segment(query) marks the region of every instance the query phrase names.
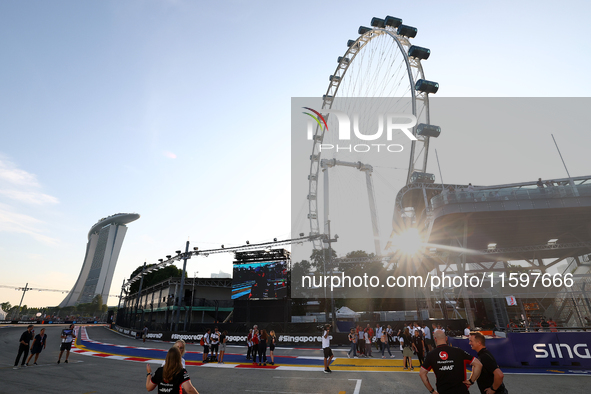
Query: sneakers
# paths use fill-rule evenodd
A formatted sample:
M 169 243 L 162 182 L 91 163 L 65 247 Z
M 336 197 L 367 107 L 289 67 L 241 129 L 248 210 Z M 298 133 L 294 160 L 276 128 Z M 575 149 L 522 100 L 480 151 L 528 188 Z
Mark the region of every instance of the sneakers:
M 329 373 L 330 373 L 328 369 L 327 371 L 326 368 L 323 372 L 328 374 Z M 15 369 L 16 369 L 16 368 L 15 367 Z
M 386 355 L 382 356 L 382 360 L 383 359 L 387 358 L 384 356 Z
M 60 364 L 60 360 L 58 358 L 57 364 Z
M 327 368 L 327 371 L 330 373 L 332 373 L 332 370 L 329 369 L 331 368 Z
M 68 360 L 66 358 L 65 363 L 68 363 Z
M 34 364 L 34 365 L 38 365 L 35 361 Z
M 391 355 L 391 358 L 395 358 L 395 356 L 393 355 Z
M 356 359 L 359 357 L 357 356 L 352 357 L 355 359 Z
M 402 369 L 407 371 L 410 370 L 406 367 L 405 367 Z
M 348 352 L 347 354 L 348 358 L 351 358 L 350 354 Z

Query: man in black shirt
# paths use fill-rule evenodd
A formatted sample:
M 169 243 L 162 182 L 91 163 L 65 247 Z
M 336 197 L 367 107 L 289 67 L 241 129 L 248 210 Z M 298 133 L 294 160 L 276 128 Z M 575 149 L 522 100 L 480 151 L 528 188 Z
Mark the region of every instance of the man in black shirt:
M 478 332 L 470 333 L 469 342 L 472 349 L 478 352 L 478 358 L 482 364 L 482 372 L 478 380 L 478 386 L 482 394 L 492 394 L 494 393 L 503 394 L 507 392 L 503 382 L 504 376 L 497 363 L 493 355 L 486 349 L 484 336 Z
M 426 358 L 420 370 L 420 376 L 424 384 L 431 394 L 435 393 L 444 394 L 465 394 L 469 392 L 467 387 L 475 382 L 479 377 L 482 366 L 480 361 L 463 350 L 459 348 L 452 347 L 446 344 L 448 338 L 442 330 L 436 330 L 433 335 L 437 347 L 427 354 Z M 433 388 L 428 379 L 428 373 L 432 368 L 436 376 L 436 381 L 437 391 Z M 466 364 L 472 365 L 472 373 L 469 380 L 466 379 Z
M 25 366 L 25 362 L 27 358 L 29 352 L 29 348 L 30 340 L 33 339 L 33 325 L 29 325 L 26 330 L 21 336 L 19 342 L 19 348 L 16 360 L 15 361 L 14 367 L 17 368 L 21 355 L 24 355 L 22 362 L 21 367 Z

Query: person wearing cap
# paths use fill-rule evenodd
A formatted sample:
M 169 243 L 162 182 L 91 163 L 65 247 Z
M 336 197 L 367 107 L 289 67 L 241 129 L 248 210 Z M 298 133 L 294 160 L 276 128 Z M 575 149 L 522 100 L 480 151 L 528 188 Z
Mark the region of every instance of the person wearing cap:
M 76 336 L 74 328 L 74 324 L 71 324 L 68 329 L 62 330 L 61 337 L 62 343 L 61 341 L 60 351 L 58 359 L 57 364 L 60 364 L 62 355 L 65 350 L 66 353 L 65 363 L 68 363 L 68 360 L 72 344 Z
M 17 356 L 14 365 L 14 369 L 18 368 L 18 365 L 21 355 L 23 355 L 22 364 L 21 362 L 21 367 L 26 367 L 25 363 L 29 352 L 29 345 L 32 338 L 33 340 L 33 331 L 34 325 L 28 325 L 27 329 L 21 336 L 19 342 L 19 347 Z

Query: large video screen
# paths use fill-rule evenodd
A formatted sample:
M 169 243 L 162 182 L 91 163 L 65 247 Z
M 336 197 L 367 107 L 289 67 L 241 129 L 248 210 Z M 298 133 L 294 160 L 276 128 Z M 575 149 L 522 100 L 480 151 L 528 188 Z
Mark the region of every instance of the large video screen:
M 288 266 L 287 261 L 272 261 L 270 262 L 252 263 L 234 264 L 233 273 L 232 299 L 249 299 L 253 300 L 270 299 L 279 299 L 287 296 L 287 276 Z

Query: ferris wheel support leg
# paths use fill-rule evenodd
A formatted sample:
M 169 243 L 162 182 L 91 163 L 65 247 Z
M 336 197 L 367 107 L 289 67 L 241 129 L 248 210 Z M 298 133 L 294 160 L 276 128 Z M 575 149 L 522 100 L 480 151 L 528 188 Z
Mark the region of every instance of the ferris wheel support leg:
M 461 290 L 464 302 L 464 306 L 466 315 L 466 319 L 471 329 L 474 327 L 474 318 L 471 306 L 470 298 L 467 292 L 466 287 L 462 287 L 462 290 Z M 463 241 L 463 248 L 468 248 L 468 225 L 467 218 L 464 222 Z M 466 269 L 466 255 L 464 252 L 461 257 L 461 263 L 459 267 L 459 271 L 460 276 L 464 276 Z
M 368 192 L 368 196 L 372 225 L 374 241 L 375 251 L 377 256 L 381 256 L 381 250 L 379 229 L 377 213 L 372 177 L 370 171 L 365 171 L 366 177 L 366 183 Z

